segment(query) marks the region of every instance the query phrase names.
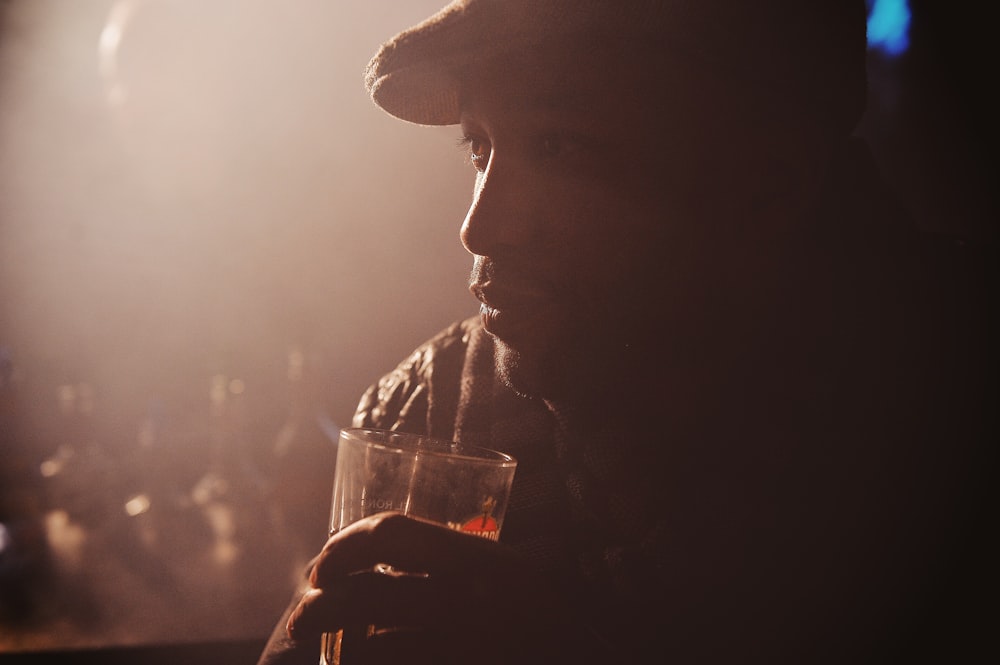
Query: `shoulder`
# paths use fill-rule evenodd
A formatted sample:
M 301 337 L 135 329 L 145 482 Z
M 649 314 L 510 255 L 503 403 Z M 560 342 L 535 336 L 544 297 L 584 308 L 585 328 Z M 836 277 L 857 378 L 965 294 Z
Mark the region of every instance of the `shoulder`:
M 427 434 L 431 408 L 443 407 L 450 402 L 458 403 L 461 373 L 471 340 L 481 332 L 481 325 L 477 316 L 452 324 L 419 346 L 391 371 L 383 376 L 366 391 L 360 401 L 352 421 L 353 426 L 392 428 Z

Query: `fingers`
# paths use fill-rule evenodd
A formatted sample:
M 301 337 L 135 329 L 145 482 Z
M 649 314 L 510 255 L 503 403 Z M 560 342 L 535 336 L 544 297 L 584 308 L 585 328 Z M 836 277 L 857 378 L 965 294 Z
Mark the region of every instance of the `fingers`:
M 409 628 L 424 635 L 436 634 L 453 647 L 459 641 L 479 635 L 487 628 L 507 634 L 514 625 L 537 635 L 557 635 L 573 612 L 559 596 L 510 549 L 498 543 L 395 513 L 382 513 L 356 522 L 330 538 L 314 563 L 310 579 L 312 586 L 292 613 L 286 628 L 292 638 L 297 639 L 324 632 L 375 625 Z
M 398 571 L 385 566 L 378 566 L 370 571 L 356 572 L 346 576 L 329 587 L 312 589 L 305 593 L 299 604 L 292 612 L 287 627 L 289 634 L 296 638 L 344 628 L 373 624 L 411 627 L 425 629 L 438 625 L 461 626 L 474 618 L 477 623 L 492 618 L 483 614 L 481 610 L 473 611 L 478 601 L 466 591 L 454 588 L 449 579 L 436 579 L 426 575 Z
M 378 564 L 387 564 L 398 570 L 432 574 L 464 575 L 469 567 L 487 557 L 496 560 L 496 566 L 512 556 L 494 543 L 449 529 L 433 523 L 396 513 L 380 513 L 354 523 L 330 538 L 315 563 L 310 579 L 314 587 L 322 587 L 353 572 L 370 570 Z

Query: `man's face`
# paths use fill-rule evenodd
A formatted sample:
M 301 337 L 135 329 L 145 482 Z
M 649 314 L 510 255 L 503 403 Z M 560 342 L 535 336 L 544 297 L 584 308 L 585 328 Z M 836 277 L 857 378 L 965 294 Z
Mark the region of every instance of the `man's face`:
M 676 330 L 688 316 L 691 285 L 705 268 L 704 220 L 718 195 L 704 177 L 714 161 L 706 139 L 707 123 L 684 90 L 678 90 L 679 103 L 667 113 L 664 104 L 650 104 L 640 93 L 639 76 L 593 53 L 567 57 L 539 56 L 509 57 L 467 79 L 463 92 L 462 134 L 477 172 L 472 204 L 460 232 L 463 245 L 475 256 L 470 288 L 480 301 L 484 328 L 498 340 L 500 373 L 515 390 L 553 399 L 572 393 L 584 381 L 602 381 L 602 375 L 617 372 L 629 356 L 651 349 L 666 330 Z

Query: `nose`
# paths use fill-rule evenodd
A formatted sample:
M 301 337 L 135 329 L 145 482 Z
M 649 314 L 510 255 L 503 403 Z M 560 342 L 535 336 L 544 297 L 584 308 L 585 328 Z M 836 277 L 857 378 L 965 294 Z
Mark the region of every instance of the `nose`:
M 463 245 L 472 255 L 493 256 L 509 249 L 524 246 L 533 241 L 537 230 L 532 221 L 532 187 L 521 180 L 517 170 L 505 166 L 494 152 L 486 169 L 477 174 L 471 204 L 461 228 L 460 236 Z

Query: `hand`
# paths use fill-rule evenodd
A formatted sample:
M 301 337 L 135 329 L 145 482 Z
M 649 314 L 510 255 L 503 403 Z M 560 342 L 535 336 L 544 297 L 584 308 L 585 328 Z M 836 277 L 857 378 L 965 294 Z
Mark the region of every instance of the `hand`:
M 568 651 L 591 648 L 576 632 L 571 608 L 516 554 L 501 544 L 396 513 L 380 513 L 356 522 L 331 537 L 313 563 L 310 579 L 311 586 L 291 615 L 286 629 L 293 638 L 371 625 L 403 628 L 380 632 L 365 641 L 365 663 L 398 662 L 401 655 L 411 664 L 417 655 L 426 654 L 429 662 L 551 662 L 554 653 L 569 660 Z

